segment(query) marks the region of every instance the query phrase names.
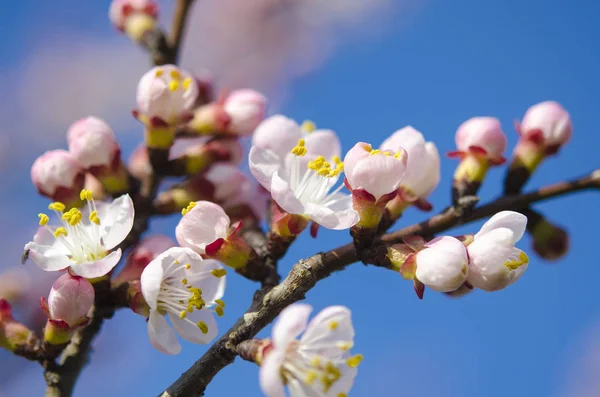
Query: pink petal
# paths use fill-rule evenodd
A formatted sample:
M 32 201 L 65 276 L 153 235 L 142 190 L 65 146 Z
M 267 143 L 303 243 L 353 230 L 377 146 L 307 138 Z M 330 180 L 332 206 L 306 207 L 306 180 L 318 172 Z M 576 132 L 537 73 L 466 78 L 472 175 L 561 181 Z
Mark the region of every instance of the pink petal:
M 103 258 L 97 261 L 89 263 L 77 264 L 72 264 L 71 269 L 74 273 L 82 277 L 89 278 L 95 278 L 103 276 L 109 273 L 118 263 L 120 259 L 122 254 L 121 249 L 119 249 L 113 252 L 112 252 Z
M 249 165 L 251 173 L 264 188 L 270 191 L 271 189 L 271 181 L 274 174 L 282 168 L 283 159 L 270 150 L 266 150 L 256 146 L 254 146 L 250 149 L 249 156 Z

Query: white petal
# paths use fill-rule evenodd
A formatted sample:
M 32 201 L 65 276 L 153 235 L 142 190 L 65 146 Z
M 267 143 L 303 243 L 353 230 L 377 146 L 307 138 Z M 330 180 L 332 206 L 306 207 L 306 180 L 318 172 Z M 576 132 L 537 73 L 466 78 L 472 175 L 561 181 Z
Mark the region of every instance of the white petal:
M 340 348 L 340 343 L 344 343 L 353 342 L 355 334 L 351 318 L 351 311 L 347 308 L 343 306 L 331 306 L 324 309 L 316 316 L 311 321 L 307 327 L 301 339 L 301 350 L 312 354 L 316 354 L 331 358 L 341 357 L 347 351 Z
M 193 284 L 198 286 L 202 291 L 202 298 L 208 303 L 214 303 L 214 301 L 223 297 L 226 285 L 226 276 L 218 277 L 211 276 L 203 279 L 199 282 Z M 204 271 L 210 272 L 212 270 L 219 269 L 223 269 L 223 266 L 218 261 L 211 259 L 204 259 Z
M 38 267 L 45 271 L 57 271 L 62 270 L 72 265 L 74 262 L 69 259 L 66 255 L 54 246 L 44 245 L 40 245 L 34 242 L 29 242 L 24 248 L 25 250 L 29 250 L 29 258 L 34 261 Z
M 217 204 L 206 201 L 198 201 L 193 209 L 182 217 L 176 228 L 176 236 L 177 240 L 181 246 L 191 248 L 203 255 L 205 246 L 220 238 L 227 238 L 230 223 L 230 219 L 222 208 Z
M 72 264 L 71 269 L 74 273 L 82 277 L 89 278 L 95 278 L 103 276 L 107 274 L 117 265 L 121 258 L 122 254 L 121 249 L 118 249 L 99 260 L 94 262 L 78 264 Z
M 260 148 L 260 147 L 253 146 L 250 150 L 249 155 L 249 165 L 251 173 L 264 188 L 270 191 L 271 189 L 271 181 L 273 176 L 282 166 L 284 159 L 280 157 L 274 152 Z
M 305 208 L 305 213 L 314 221 L 320 225 L 329 229 L 338 230 L 342 230 L 347 229 L 355 225 L 359 220 L 359 215 L 352 207 L 352 200 L 351 196 L 338 193 L 339 196 L 345 196 L 335 198 L 336 201 L 327 206 L 308 203 Z
M 416 259 L 417 263 L 416 278 L 431 289 L 441 292 L 449 292 L 457 289 L 467 280 L 467 262 L 468 264 L 467 252 L 463 244 L 457 239 L 452 237 L 444 236 L 433 240 L 427 244 L 425 249 L 417 253 Z
M 253 135 L 252 142 L 252 146 L 272 151 L 278 156 L 282 158 L 294 148 L 300 138 L 302 138 L 302 133 L 298 124 L 293 120 L 281 115 L 273 115 L 262 122 L 256 129 Z
M 154 258 L 144 269 L 140 278 L 141 289 L 145 300 L 152 310 L 156 310 L 158 297 L 163 279 L 164 279 L 166 270 L 170 267 L 174 260 L 178 258 L 185 249 L 180 247 L 173 247 Z
M 195 311 L 191 313 L 187 313 L 187 317 L 192 323 L 189 322 L 170 312 L 168 314 L 170 320 L 178 334 L 184 339 L 192 343 L 201 344 L 207 344 L 214 340 L 218 333 L 217 323 L 212 312 L 208 309 L 204 309 L 199 311 Z M 203 334 L 196 324 L 200 321 L 203 321 L 208 326 L 208 330 L 207 334 Z
M 331 161 L 335 157 L 341 157 L 341 145 L 338 137 L 334 131 L 330 130 L 316 130 L 305 135 L 305 146 L 307 150 L 306 157 L 311 158 L 315 158 L 318 156 L 323 156 L 327 161 Z
M 288 182 L 285 180 L 276 172 L 272 177 L 271 186 L 271 191 L 274 201 L 285 211 L 291 214 L 305 214 L 305 209 L 303 203 L 297 199 Z
M 312 311 L 312 305 L 296 303 L 289 306 L 282 311 L 279 316 L 273 327 L 272 336 L 273 342 L 277 349 L 283 349 L 301 333 L 306 327 L 310 314 Z
M 351 389 L 353 385 L 355 377 L 357 376 L 358 368 L 352 368 L 347 366 L 343 366 L 339 369 L 342 374 L 341 378 L 333 384 L 331 388 L 328 392 L 326 396 L 336 397 L 342 393 L 347 395 Z
M 174 329 L 170 327 L 163 315 L 154 310 L 151 311 L 148 323 L 148 333 L 151 344 L 158 350 L 164 353 L 173 355 L 181 352 L 181 345 L 178 340 Z
M 269 397 L 286 397 L 283 382 L 281 375 L 281 370 L 285 357 L 285 349 L 279 349 L 273 348 L 262 361 L 259 372 L 259 381 L 262 391 Z
M 101 235 L 105 249 L 109 250 L 115 247 L 124 240 L 132 229 L 135 213 L 134 206 L 130 196 L 126 193 L 108 204 L 97 202 L 98 216 L 100 220 Z
M 482 227 L 479 232 L 475 235 L 475 239 L 479 238 L 492 230 L 499 228 L 505 228 L 510 229 L 513 233 L 513 238 L 512 242 L 513 244 L 519 241 L 522 237 L 526 229 L 527 221 L 527 217 L 520 213 L 512 211 L 501 211 L 489 219 Z

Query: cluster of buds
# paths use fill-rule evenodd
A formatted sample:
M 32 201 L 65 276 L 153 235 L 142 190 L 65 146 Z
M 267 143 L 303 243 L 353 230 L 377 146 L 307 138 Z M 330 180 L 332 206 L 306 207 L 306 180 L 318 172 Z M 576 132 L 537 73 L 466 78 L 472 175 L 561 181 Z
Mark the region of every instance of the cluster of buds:
M 142 42 L 148 33 L 155 31 L 157 22 L 158 12 L 158 4 L 153 0 L 113 0 L 109 9 L 109 19 L 118 30 L 124 33 L 135 42 Z
M 502 211 L 489 219 L 475 235 L 462 236 L 460 239 L 448 236 L 439 237 L 427 242 L 419 236 L 406 238 L 403 244 L 392 245 L 388 250 L 388 258 L 392 266 L 398 270 L 405 279 L 413 280 L 417 294 L 422 299 L 425 286 L 436 291 L 450 293 L 465 288 L 469 289 L 476 288 L 486 291 L 495 291 L 505 288 L 516 281 L 526 270 L 529 260 L 526 254 L 514 246 L 525 232 L 527 219 L 524 215 L 510 211 Z

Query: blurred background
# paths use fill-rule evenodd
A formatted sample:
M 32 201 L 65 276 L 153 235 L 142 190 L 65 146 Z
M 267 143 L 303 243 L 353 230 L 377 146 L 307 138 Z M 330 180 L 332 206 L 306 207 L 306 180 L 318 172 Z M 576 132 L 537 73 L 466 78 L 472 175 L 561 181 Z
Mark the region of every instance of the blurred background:
M 600 106 L 600 24 L 600 2 L 588 0 L 197 0 L 186 37 L 182 65 L 193 72 L 210 71 L 221 89 L 248 87 L 263 91 L 270 99 L 269 113 L 281 112 L 297 120 L 310 119 L 339 133 L 346 151 L 359 139 L 376 144 L 404 125 L 413 125 L 437 144 L 442 154 L 453 149 L 456 126 L 471 116 L 497 116 L 502 122 L 512 148 L 517 139 L 512 125 L 530 105 L 548 99 L 560 101 L 572 115 L 575 136 L 557 157 L 545 162 L 528 185 L 528 189 L 586 173 L 600 167 L 597 113 Z M 356 265 L 321 282 L 306 298 L 317 309 L 337 303 L 351 307 L 357 334 L 355 350 L 366 356 L 350 396 L 492 397 L 509 396 L 592 397 L 600 394 L 600 293 L 596 283 L 600 275 L 596 224 L 600 221 L 597 192 L 586 192 L 536 205 L 552 221 L 570 231 L 571 249 L 563 259 L 550 263 L 534 255 L 527 235 L 519 246 L 530 253 L 531 263 L 525 276 L 515 285 L 496 293 L 477 292 L 458 300 L 427 290 L 424 301 L 417 300 L 410 283 L 384 270 Z M 33 264 L 19 265 L 22 248 L 36 230 L 36 214 L 47 205 L 30 183 L 29 170 L 34 159 L 48 149 L 66 148 L 65 133 L 72 121 L 91 114 L 105 119 L 116 132 L 126 156 L 142 138 L 140 126 L 131 116 L 138 78 L 150 67 L 148 56 L 113 29 L 107 18 L 109 0 L 4 1 L 0 6 L 0 85 L 0 219 L 4 226 L 0 240 L 0 294 L 12 294 L 18 302 L 17 317 L 30 323 L 40 322 L 39 297 L 46 296 L 55 275 L 42 272 Z M 96 341 L 92 359 L 76 386 L 75 396 L 157 395 L 205 352 L 206 347 L 186 343 L 180 356 L 166 356 L 151 348 L 144 319 L 124 309 L 108 322 Z M 39 396 L 44 391 L 41 367 L 0 351 L 0 396 Z M 256 366 L 239 360 L 221 372 L 207 390 L 207 396 L 260 396 Z M 349 241 L 347 233 L 321 230 L 317 241 L 304 234 L 280 264 L 285 273 L 296 260 Z M 225 331 L 246 308 L 255 285 L 234 275 L 228 279 L 228 310 L 219 327 Z M 456 162 L 442 160 L 442 182 L 431 198 L 437 211 L 448 204 L 450 183 Z M 480 192 L 485 201 L 500 193 L 504 169 L 493 169 Z M 173 235 L 177 216 L 152 222 L 151 231 Z M 426 215 L 410 208 L 398 226 L 424 219 Z M 163 26 L 168 27 L 173 1 L 160 1 Z M 453 234 L 478 231 L 478 223 L 456 229 Z

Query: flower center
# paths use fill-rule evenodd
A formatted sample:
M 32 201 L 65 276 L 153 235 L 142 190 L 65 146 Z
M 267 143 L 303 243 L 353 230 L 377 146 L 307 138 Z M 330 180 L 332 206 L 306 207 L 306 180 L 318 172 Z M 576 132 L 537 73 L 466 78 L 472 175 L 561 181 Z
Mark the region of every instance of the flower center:
M 511 270 L 515 270 L 522 266 L 523 265 L 528 263 L 529 259 L 526 253 L 522 251 L 519 250 L 518 254 L 516 255 L 510 256 L 504 264 L 507 268 Z
M 306 163 L 300 159 L 305 156 L 307 152 L 304 139 L 300 139 L 291 152 L 294 156 L 291 166 L 290 187 L 298 199 L 304 203 L 311 203 L 325 205 L 331 205 L 334 200 L 334 195 L 344 187 L 341 183 L 331 194 L 330 191 L 337 182 L 344 168 L 343 163 L 340 158 L 336 156 L 332 159 L 335 166 L 333 167 L 322 155 Z
M 60 202 L 53 202 L 47 207 L 56 213 L 61 220 L 62 225 L 55 228 L 48 226 L 49 216 L 43 213 L 38 214 L 39 220 L 39 225 L 45 227 L 66 249 L 69 252 L 68 257 L 73 261 L 78 264 L 94 262 L 101 259 L 106 256 L 106 250 L 104 249 L 100 227 L 101 223 L 93 196 L 90 190 L 83 189 L 80 194 L 80 199 L 87 202 L 89 213 L 87 221 L 84 220 L 82 212 L 77 208 L 72 208 L 65 213 L 65 205 Z
M 193 271 L 190 262 L 182 265 L 176 259 L 167 269 L 163 280 L 161 284 L 157 300 L 157 311 L 164 315 L 170 312 L 176 315 L 180 318 L 198 327 L 203 334 L 207 334 L 209 329 L 207 324 L 203 321 L 194 322 L 188 318 L 188 314 L 207 308 L 212 308 L 218 316 L 224 316 L 225 301 L 218 299 L 213 302 L 206 302 L 203 298 L 203 292 L 201 288 L 193 286 L 207 277 L 214 277 L 219 278 L 223 277 L 226 273 L 225 269 L 214 269 L 210 271 Z

